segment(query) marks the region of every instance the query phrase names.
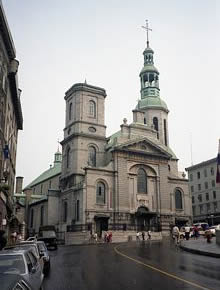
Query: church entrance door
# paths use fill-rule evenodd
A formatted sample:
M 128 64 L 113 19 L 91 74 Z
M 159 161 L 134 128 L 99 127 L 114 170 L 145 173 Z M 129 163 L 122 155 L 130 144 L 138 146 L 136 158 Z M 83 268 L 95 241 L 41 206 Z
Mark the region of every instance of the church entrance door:
M 99 238 L 100 237 L 101 239 L 102 235 L 103 230 L 104 231 L 108 231 L 108 221 L 109 217 L 101 216 L 95 216 L 95 226 L 96 232 Z
M 153 218 L 154 214 L 155 213 L 149 212 L 148 207 L 142 206 L 140 207 L 139 207 L 136 213 L 135 213 L 137 229 L 139 231 L 146 231 L 151 230 L 151 219 Z

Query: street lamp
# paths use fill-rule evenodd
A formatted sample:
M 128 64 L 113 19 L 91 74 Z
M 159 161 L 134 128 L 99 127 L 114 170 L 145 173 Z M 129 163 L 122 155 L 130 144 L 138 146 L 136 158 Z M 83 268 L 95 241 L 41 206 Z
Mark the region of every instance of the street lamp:
M 213 225 L 213 221 L 214 215 L 210 215 L 212 223 L 212 227 Z

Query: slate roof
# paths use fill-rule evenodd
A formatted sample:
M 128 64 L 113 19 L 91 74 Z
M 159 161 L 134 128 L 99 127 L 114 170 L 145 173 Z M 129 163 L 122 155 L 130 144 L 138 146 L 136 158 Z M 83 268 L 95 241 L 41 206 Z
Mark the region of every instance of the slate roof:
M 44 172 L 30 183 L 29 185 L 24 188 L 25 189 L 27 189 L 34 186 L 55 176 L 61 174 L 61 167 L 62 163 L 56 163 L 55 165 Z

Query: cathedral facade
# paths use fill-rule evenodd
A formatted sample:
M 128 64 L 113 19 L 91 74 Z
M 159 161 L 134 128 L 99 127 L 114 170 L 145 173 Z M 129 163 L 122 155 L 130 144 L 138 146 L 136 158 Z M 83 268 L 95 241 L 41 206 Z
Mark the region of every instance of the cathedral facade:
M 188 188 L 188 180 L 178 172 L 178 160 L 174 153 L 169 146 L 168 116 L 169 111 L 165 102 L 160 98 L 159 77 L 159 72 L 154 65 L 154 52 L 147 41 L 147 46 L 143 53 L 144 59 L 144 64 L 140 73 L 141 97 L 133 111 L 133 121 L 130 125 L 125 118 L 119 131 L 106 138 L 105 109 L 106 90 L 102 88 L 83 83 L 74 84 L 65 94 L 66 110 L 66 116 L 63 141 L 61 142 L 63 159 L 60 180 L 60 219 L 59 230 L 74 232 L 80 231 L 97 232 L 100 237 L 104 230 L 121 231 L 132 231 L 143 230 L 160 231 L 166 235 L 173 224 L 183 225 L 192 221 L 192 211 L 191 198 Z

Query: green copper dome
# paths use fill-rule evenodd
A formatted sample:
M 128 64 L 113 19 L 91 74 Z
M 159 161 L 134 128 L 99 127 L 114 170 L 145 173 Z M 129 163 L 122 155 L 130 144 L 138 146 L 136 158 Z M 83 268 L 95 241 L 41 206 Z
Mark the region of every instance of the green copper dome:
M 168 112 L 168 108 L 166 104 L 161 98 L 157 97 L 146 97 L 148 98 L 144 98 L 139 101 L 137 107 L 136 105 L 136 109 L 140 109 L 153 108 L 163 109 Z

